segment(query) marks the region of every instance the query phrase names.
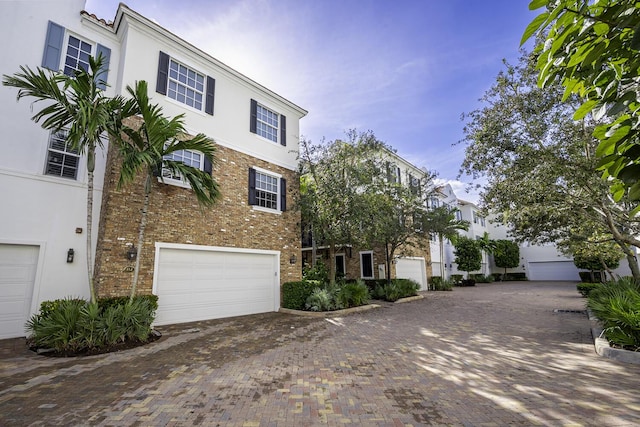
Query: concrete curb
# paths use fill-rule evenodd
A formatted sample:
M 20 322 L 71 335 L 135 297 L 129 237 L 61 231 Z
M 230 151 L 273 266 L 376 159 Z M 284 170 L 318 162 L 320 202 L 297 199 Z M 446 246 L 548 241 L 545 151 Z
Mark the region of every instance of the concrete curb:
M 317 312 L 297 310 L 290 309 L 284 308 L 280 308 L 279 312 L 287 314 L 300 315 L 298 316 L 316 317 L 320 318 L 325 317 L 331 317 L 342 316 L 354 313 L 368 310 L 381 307 L 377 304 L 370 304 L 362 306 L 339 310 L 324 312 Z
M 417 296 L 413 296 L 399 299 L 400 300 L 395 301 L 395 303 L 402 303 L 409 302 L 422 299 L 424 298 L 424 295 L 415 295 Z
M 602 357 L 605 357 L 609 359 L 624 363 L 640 365 L 640 352 L 637 352 L 611 347 L 607 339 L 601 337 L 602 333 L 602 329 L 596 325 L 599 321 L 590 310 L 587 309 L 588 319 L 594 324 L 591 328 L 592 336 L 594 340 L 594 345 L 596 353 Z

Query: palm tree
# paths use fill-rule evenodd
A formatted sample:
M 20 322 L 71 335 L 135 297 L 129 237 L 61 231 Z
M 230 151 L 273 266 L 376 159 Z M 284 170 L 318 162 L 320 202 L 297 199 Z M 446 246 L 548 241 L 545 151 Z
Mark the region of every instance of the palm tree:
M 457 209 L 451 209 L 446 206 L 440 206 L 432 209 L 426 212 L 424 222 L 424 227 L 425 231 L 436 234 L 439 240 L 440 258 L 440 272 L 442 280 L 445 280 L 444 261 L 444 239 L 454 240 L 458 235 L 458 230 L 468 230 L 469 226 L 469 222 L 465 220 L 457 220 L 456 215 Z
M 184 150 L 193 150 L 201 152 L 212 165 L 215 148 L 214 141 L 202 133 L 190 138 L 184 127 L 184 113 L 171 119 L 164 117 L 161 107 L 156 104 L 151 105 L 149 101 L 146 81 L 138 81 L 134 88 L 127 86 L 127 91 L 132 96 L 131 100 L 142 119 L 141 123 L 121 127 L 126 138 L 120 138 L 119 143 L 123 159 L 118 184 L 119 188 L 135 179 L 138 173 L 144 173 L 144 197 L 139 230 L 136 260 L 130 298 L 134 297 L 136 292 L 142 251 L 153 179 L 158 176 L 162 179 L 162 169 L 170 171 L 172 176 L 180 176 L 189 183 L 198 201 L 204 206 L 212 206 L 220 196 L 219 186 L 210 173 L 169 158 L 171 154 Z
M 86 248 L 87 270 L 91 301 L 96 301 L 93 273 L 92 238 L 93 206 L 94 176 L 96 148 L 103 148 L 102 136 L 106 133 L 116 133 L 122 118 L 132 115 L 133 111 L 127 109 L 122 97 L 107 98 L 101 88 L 107 83 L 98 77 L 103 71 L 103 59 L 101 55 L 97 58 L 89 57 L 89 69 L 79 69 L 71 76 L 39 68 L 34 71 L 28 67 L 20 66 L 21 71 L 11 76 L 3 75 L 3 85 L 18 88 L 17 100 L 27 97 L 35 97 L 34 103 L 45 101 L 46 106 L 32 116 L 32 120 L 40 124 L 44 129 L 55 132 L 67 129 L 67 142 L 81 154 L 86 154 L 87 168 L 87 239 Z
M 490 239 L 489 233 L 485 231 L 481 239 L 477 239 L 480 250 L 488 256 L 489 254 L 493 254 L 496 248 L 496 242 Z M 485 267 L 486 269 L 486 263 L 483 263 L 483 275 L 486 275 Z M 488 263 L 488 258 L 487 261 Z

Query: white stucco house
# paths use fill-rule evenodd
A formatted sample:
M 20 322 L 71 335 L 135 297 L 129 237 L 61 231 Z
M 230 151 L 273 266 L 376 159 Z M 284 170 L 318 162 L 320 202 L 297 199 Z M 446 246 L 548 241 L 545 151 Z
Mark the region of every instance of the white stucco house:
M 108 60 L 106 95 L 126 94 L 126 86 L 145 79 L 148 83 L 152 103 L 159 103 L 168 117 L 184 114 L 188 132 L 203 132 L 217 143 L 217 163 L 211 166 L 196 151 L 180 153 L 182 159 L 214 175 L 220 185 L 222 199 L 211 211 L 199 212 L 190 187 L 178 177 L 165 176 L 165 181 L 154 183 L 154 197 L 150 213 L 150 226 L 141 261 L 141 292 L 159 295 L 157 324 L 174 323 L 278 310 L 281 282 L 300 279 L 299 215 L 287 208 L 299 187 L 296 180 L 299 122 L 307 111 L 242 74 L 121 3 L 111 22 L 84 11 L 85 0 L 35 1 L 0 2 L 0 33 L 5 40 L 2 73 L 13 74 L 23 65 L 69 73 L 86 63 L 89 55 L 103 54 Z M 0 215 L 0 339 L 24 335 L 24 322 L 38 310 L 42 301 L 72 296 L 88 297 L 85 251 L 87 182 L 84 157 L 65 144 L 64 135 L 47 132 L 29 119 L 37 109 L 28 98 L 17 103 L 15 88 L 0 87 L 0 111 L 4 125 L 0 163 L 0 188 L 4 200 Z M 99 151 L 96 160 L 92 244 L 96 267 L 98 294 L 104 296 L 126 294 L 125 284 L 131 279 L 131 261 L 125 255 L 136 240 L 140 200 L 134 191 L 115 191 L 117 156 L 105 140 L 105 150 Z

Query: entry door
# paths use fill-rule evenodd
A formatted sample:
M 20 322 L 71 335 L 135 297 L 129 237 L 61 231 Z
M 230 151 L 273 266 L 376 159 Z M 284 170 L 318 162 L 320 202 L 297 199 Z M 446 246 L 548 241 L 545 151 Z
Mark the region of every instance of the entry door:
M 346 276 L 345 261 L 345 255 L 343 254 L 336 254 L 335 256 L 336 274 L 336 278 L 344 277 Z

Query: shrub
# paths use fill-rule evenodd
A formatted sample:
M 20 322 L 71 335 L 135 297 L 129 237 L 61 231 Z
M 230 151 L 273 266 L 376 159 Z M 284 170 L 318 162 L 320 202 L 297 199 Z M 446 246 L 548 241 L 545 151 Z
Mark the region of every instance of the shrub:
M 308 281 L 317 281 L 323 284 L 329 282 L 329 270 L 323 262 L 318 260 L 313 267 L 309 267 L 304 269 L 303 274 L 303 280 Z
M 435 276 L 431 278 L 430 285 L 429 289 L 433 291 L 451 291 L 453 286 L 451 281 L 449 280 L 445 280 L 443 281 L 441 277 L 437 276 Z
M 116 299 L 108 299 L 108 303 L 103 305 L 99 302 L 94 304 L 84 300 L 70 298 L 43 302 L 39 313 L 31 317 L 27 324 L 27 330 L 30 334 L 29 340 L 33 347 L 53 349 L 60 353 L 68 354 L 107 349 L 117 343 L 127 341 L 145 342 L 149 339 L 157 305 L 157 296 L 137 296 L 130 302 L 128 297 Z
M 460 284 L 463 278 L 463 275 L 457 274 L 452 274 L 450 278 L 454 285 L 456 285 Z
M 389 283 L 385 283 L 384 286 L 377 286 L 375 292 L 377 299 L 383 299 L 392 302 L 397 301 L 398 299 L 416 295 L 418 290 L 420 289 L 420 285 L 412 280 L 406 279 L 394 279 Z
M 359 281 L 346 283 L 340 287 L 335 295 L 335 297 L 337 304 L 344 308 L 347 308 L 359 306 L 367 304 L 370 298 L 370 294 L 369 289 L 362 280 L 357 280 Z
M 502 273 L 493 273 L 491 274 L 495 282 L 496 281 L 502 281 Z
M 335 309 L 334 299 L 332 293 L 329 289 L 325 288 L 315 288 L 307 299 L 305 305 L 307 310 L 314 311 L 330 311 Z
M 494 281 L 494 277 L 491 275 L 476 274 L 472 274 L 470 278 L 474 280 L 478 283 L 491 283 Z
M 524 281 L 528 280 L 525 273 L 523 272 L 519 272 L 515 273 L 506 273 L 504 279 L 506 281 Z
M 604 333 L 611 344 L 634 349 L 640 348 L 640 285 L 632 278 L 624 278 L 599 285 L 590 291 L 588 299 L 588 306 L 602 323 Z
M 282 285 L 282 307 L 295 310 L 304 310 L 306 302 L 309 297 L 315 289 L 320 287 L 321 283 L 317 281 L 307 280 L 292 282 L 287 282 Z
M 588 297 L 590 292 L 594 289 L 600 285 L 600 283 L 578 283 L 577 285 L 577 289 L 581 294 L 584 297 Z

